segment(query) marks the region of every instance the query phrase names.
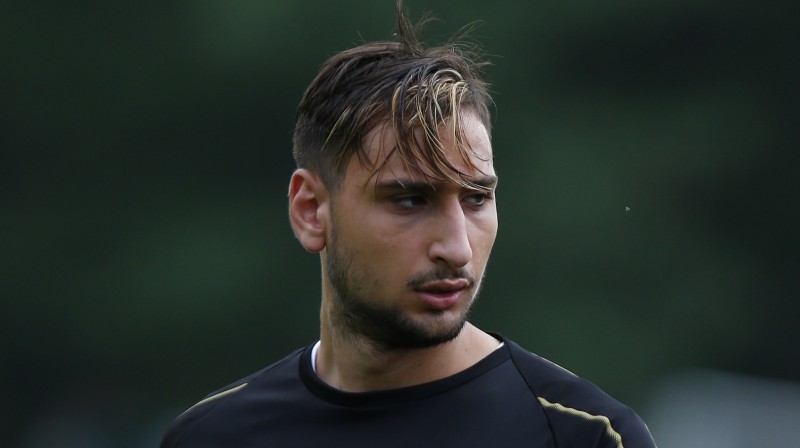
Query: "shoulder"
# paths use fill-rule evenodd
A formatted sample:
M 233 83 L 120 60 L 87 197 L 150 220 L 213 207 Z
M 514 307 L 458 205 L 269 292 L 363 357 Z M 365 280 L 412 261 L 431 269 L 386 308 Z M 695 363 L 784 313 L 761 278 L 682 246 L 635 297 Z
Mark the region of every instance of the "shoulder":
M 558 446 L 585 446 L 600 447 L 653 448 L 655 444 L 645 423 L 633 410 L 615 399 L 590 382 L 547 360 L 526 350 L 513 342 L 506 340 L 515 366 L 523 377 L 542 408 L 550 423 Z
M 252 385 L 269 377 L 271 373 L 297 361 L 304 349 L 299 348 L 284 358 L 259 371 L 212 392 L 179 415 L 168 428 L 161 442 L 161 448 L 171 448 L 178 447 L 181 439 L 202 421 L 204 427 L 216 424 L 207 420 L 214 409 L 230 400 L 241 399 L 251 393 Z

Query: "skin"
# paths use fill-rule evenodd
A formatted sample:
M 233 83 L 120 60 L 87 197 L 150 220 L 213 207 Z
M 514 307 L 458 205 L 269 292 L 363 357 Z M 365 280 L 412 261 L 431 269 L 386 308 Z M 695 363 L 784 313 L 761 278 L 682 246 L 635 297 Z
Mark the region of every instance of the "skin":
M 320 315 L 320 348 L 316 362 L 318 376 L 331 386 L 345 391 L 356 392 L 404 387 L 440 379 L 468 368 L 497 348 L 497 340 L 466 321 L 467 314 L 476 297 L 496 235 L 498 222 L 493 190 L 497 180 L 492 161 L 492 150 L 487 131 L 475 115 L 467 111 L 461 117 L 471 159 L 479 170 L 469 171 L 446 132 L 442 133 L 447 158 L 472 180 L 491 188 L 490 192 L 469 189 L 449 182 L 428 179 L 425 172 L 410 171 L 395 157 L 386 157 L 394 143 L 393 134 L 383 127 L 374 128 L 365 140 L 372 167 L 364 165 L 355 157 L 350 160 L 340 187 L 334 192 L 329 191 L 316 173 L 298 168 L 290 182 L 290 221 L 300 242 L 308 251 L 320 254 L 322 270 L 322 303 Z M 376 174 L 374 166 L 384 166 Z

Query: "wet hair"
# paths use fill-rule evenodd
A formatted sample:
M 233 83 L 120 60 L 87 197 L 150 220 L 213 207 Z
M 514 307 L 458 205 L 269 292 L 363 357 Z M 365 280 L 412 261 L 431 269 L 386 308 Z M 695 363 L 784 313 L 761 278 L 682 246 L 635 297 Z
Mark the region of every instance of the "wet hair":
M 338 53 L 326 61 L 303 95 L 297 110 L 293 140 L 293 153 L 297 166 L 318 173 L 329 189 L 336 190 L 340 184 L 349 161 L 355 155 L 364 163 L 370 165 L 365 138 L 370 131 L 381 125 L 393 130 L 396 142 L 387 155 L 397 155 L 405 166 L 431 177 L 478 189 L 485 189 L 474 184 L 446 158 L 442 132 L 449 132 L 468 170 L 477 170 L 463 135 L 462 114 L 467 111 L 474 113 L 490 135 L 491 127 L 489 106 L 492 101 L 488 91 L 488 85 L 480 76 L 481 70 L 487 63 L 482 60 L 478 45 L 466 41 L 467 28 L 444 45 L 424 49 L 418 38 L 418 33 L 429 20 L 425 18 L 413 25 L 404 14 L 402 2 L 397 1 L 397 40 L 367 43 Z M 377 171 L 382 167 L 372 166 Z

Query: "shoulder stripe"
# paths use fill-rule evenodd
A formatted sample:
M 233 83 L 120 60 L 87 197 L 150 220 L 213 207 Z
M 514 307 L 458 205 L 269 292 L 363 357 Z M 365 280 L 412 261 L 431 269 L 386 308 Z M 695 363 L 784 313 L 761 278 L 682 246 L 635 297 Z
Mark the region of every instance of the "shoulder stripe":
M 187 409 L 184 413 L 188 412 L 197 407 L 209 402 L 223 397 L 236 392 L 246 387 L 249 383 L 244 383 L 234 387 L 205 398 Z
M 537 397 L 538 401 L 542 404 L 542 406 L 550 408 L 585 419 L 589 420 L 602 422 L 605 426 L 606 432 L 616 443 L 617 448 L 623 448 L 622 438 L 620 434 L 614 430 L 608 417 L 601 415 L 595 415 L 576 409 L 564 406 L 559 403 L 552 403 L 541 397 Z

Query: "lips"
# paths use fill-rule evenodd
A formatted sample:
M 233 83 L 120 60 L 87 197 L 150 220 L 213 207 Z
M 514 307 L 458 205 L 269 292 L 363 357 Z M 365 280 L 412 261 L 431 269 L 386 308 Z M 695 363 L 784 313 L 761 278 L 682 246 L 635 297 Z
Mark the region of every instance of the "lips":
M 439 280 L 425 283 L 414 288 L 417 296 L 427 309 L 442 311 L 451 308 L 457 304 L 463 292 L 471 286 L 471 282 L 466 279 L 447 279 L 445 280 Z
M 446 293 L 465 289 L 470 286 L 470 281 L 466 279 L 446 279 L 429 282 L 421 285 L 415 288 L 417 291 L 433 293 Z

